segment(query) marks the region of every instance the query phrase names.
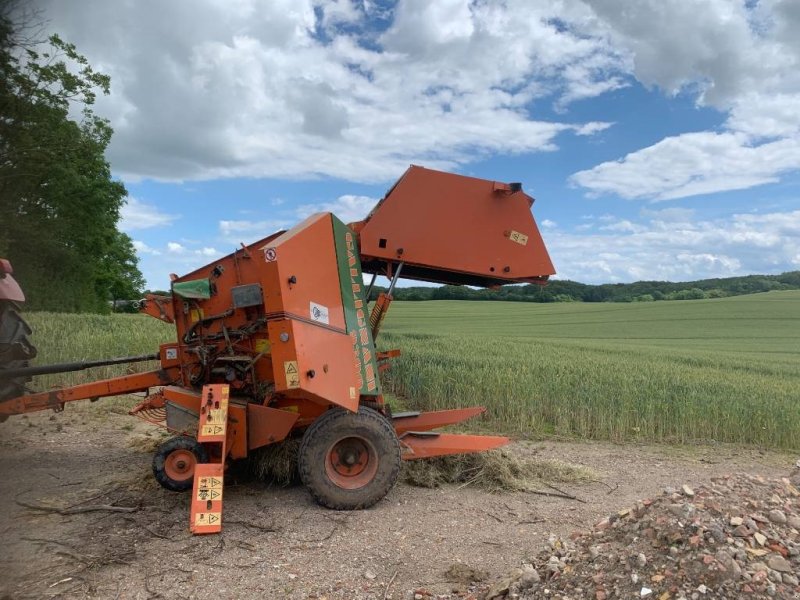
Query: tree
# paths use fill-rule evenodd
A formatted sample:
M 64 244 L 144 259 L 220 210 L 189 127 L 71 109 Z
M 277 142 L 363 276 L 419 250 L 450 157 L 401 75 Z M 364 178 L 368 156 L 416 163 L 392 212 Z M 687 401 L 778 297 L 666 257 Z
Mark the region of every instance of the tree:
M 113 133 L 109 123 L 92 112 L 97 90 L 107 95 L 111 79 L 95 71 L 74 46 L 53 35 L 45 42 L 27 39 L 19 32 L 31 29 L 18 2 L 0 0 L 0 215 L 0 256 L 10 259 L 27 296 L 30 308 L 69 311 L 108 311 L 110 300 L 137 295 L 143 284 L 131 238 L 116 229 L 127 193 L 122 183 L 113 180 L 104 154 Z M 76 110 L 81 115 L 77 121 L 71 116 Z

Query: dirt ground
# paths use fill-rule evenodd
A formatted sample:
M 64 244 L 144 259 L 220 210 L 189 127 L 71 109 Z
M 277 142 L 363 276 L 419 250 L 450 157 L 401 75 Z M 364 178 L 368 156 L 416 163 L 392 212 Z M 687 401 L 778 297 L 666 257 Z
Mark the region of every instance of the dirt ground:
M 229 598 L 406 599 L 422 588 L 434 594 L 448 595 L 455 586 L 444 573 L 456 562 L 498 576 L 540 551 L 551 532 L 561 535 L 588 528 L 608 513 L 660 493 L 664 487 L 699 483 L 713 475 L 741 471 L 777 476 L 788 474 L 796 457 L 724 446 L 681 448 L 564 442 L 516 443 L 513 450 L 588 466 L 598 474 L 598 482 L 558 486 L 584 502 L 524 493 L 493 494 L 469 487 L 426 489 L 398 485 L 386 499 L 368 511 L 336 512 L 317 507 L 303 488 L 275 488 L 254 480 L 226 486 L 223 535 L 192 538 L 188 531 L 188 496 L 160 489 L 150 474 L 151 449 L 162 434 L 155 428 L 124 415 L 82 406 L 58 415 L 45 413 L 13 418 L 0 426 L 0 488 L 5 508 L 0 515 L 0 598 Z M 134 511 L 64 514 L 35 507 L 76 508 L 98 505 L 129 507 Z

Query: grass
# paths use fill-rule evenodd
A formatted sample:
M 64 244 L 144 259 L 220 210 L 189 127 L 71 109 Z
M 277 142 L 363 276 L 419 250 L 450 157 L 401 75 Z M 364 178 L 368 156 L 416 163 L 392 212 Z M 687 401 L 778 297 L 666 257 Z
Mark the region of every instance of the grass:
M 386 378 L 386 390 L 408 399 L 412 408 L 439 409 L 480 404 L 487 407 L 489 417 L 481 424 L 487 429 L 531 437 L 554 436 L 608 440 L 669 442 L 720 441 L 788 449 L 800 449 L 800 292 L 788 291 L 721 299 L 627 304 L 537 304 L 451 301 L 394 303 L 385 323 L 380 344 L 383 348 L 400 347 L 404 352 Z
M 800 449 L 800 291 L 787 291 L 720 299 L 626 304 L 544 304 L 446 301 L 394 303 L 381 331 L 380 348 L 401 347 L 403 354 L 385 376 L 385 391 L 400 397 L 407 408 L 437 409 L 484 404 L 489 413 L 476 427 L 531 438 L 548 436 L 605 440 L 681 443 L 712 440 L 794 450 Z M 145 315 L 82 315 L 28 313 L 39 352 L 38 364 L 151 353 L 163 342 L 174 339 L 174 329 Z M 124 374 L 129 369 L 144 370 L 154 366 L 148 362 L 37 378 L 38 389 Z

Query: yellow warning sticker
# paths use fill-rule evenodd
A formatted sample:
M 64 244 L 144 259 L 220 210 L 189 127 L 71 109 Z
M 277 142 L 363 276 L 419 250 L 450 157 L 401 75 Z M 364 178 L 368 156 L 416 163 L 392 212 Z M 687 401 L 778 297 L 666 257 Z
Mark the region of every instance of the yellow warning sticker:
M 256 340 L 255 345 L 255 351 L 258 353 L 268 353 L 271 347 L 270 342 L 268 338 L 261 338 Z
M 227 410 L 223 408 L 213 409 L 209 410 L 207 419 L 207 423 L 213 423 L 219 425 L 224 424 L 226 420 L 227 416 Z
M 202 426 L 200 434 L 202 436 L 211 436 L 222 435 L 225 431 L 224 425 L 210 423 L 212 424 L 206 424 Z
M 199 321 L 204 318 L 204 313 L 203 309 L 191 309 L 189 313 L 190 321 L 192 323 Z
M 215 525 L 220 524 L 221 518 L 221 512 L 208 512 L 206 513 L 197 513 L 195 516 L 195 526 L 204 526 Z
M 199 501 L 222 501 L 222 489 L 213 489 L 201 487 L 198 487 L 196 498 Z
M 300 386 L 298 367 L 297 361 L 284 361 L 284 370 L 286 378 L 286 382 L 287 388 L 299 388 Z
M 221 490 L 223 486 L 223 477 L 204 476 L 199 478 L 198 484 L 198 488 L 206 488 L 210 489 Z
M 509 234 L 509 239 L 512 241 L 524 246 L 528 244 L 528 236 L 522 233 L 512 230 L 511 230 Z

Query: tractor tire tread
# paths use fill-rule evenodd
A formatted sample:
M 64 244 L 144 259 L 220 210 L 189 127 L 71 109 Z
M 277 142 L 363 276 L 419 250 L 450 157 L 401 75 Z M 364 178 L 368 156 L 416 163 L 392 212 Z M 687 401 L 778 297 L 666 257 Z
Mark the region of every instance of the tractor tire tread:
M 35 358 L 37 351 L 29 339 L 32 332 L 30 327 L 20 314 L 18 304 L 8 300 L 0 300 L 0 370 L 15 368 L 21 368 L 29 366 L 29 360 Z M 13 378 L 0 380 L 0 402 L 17 397 L 25 393 L 25 384 L 32 378 L 28 377 L 17 377 Z
M 327 508 L 335 510 L 355 510 L 369 508 L 384 498 L 396 484 L 401 467 L 400 443 L 390 422 L 384 415 L 376 410 L 362 406 L 356 414 L 342 409 L 331 409 L 314 421 L 305 432 L 300 446 L 298 460 L 298 469 L 301 480 L 317 503 Z M 363 488 L 349 490 L 338 487 L 326 477 L 324 464 L 326 448 L 320 448 L 319 443 L 327 444 L 324 438 L 333 431 L 343 433 L 355 425 L 376 435 L 372 441 L 378 454 L 379 466 L 375 478 Z
M 165 471 L 165 462 L 167 457 L 175 450 L 188 450 L 193 452 L 197 458 L 197 463 L 202 463 L 209 462 L 205 448 L 193 438 L 185 436 L 176 436 L 166 441 L 158 447 L 153 457 L 152 467 L 154 476 L 158 483 L 167 490 L 179 492 L 190 490 L 193 485 L 193 478 L 181 481 L 170 478 Z

